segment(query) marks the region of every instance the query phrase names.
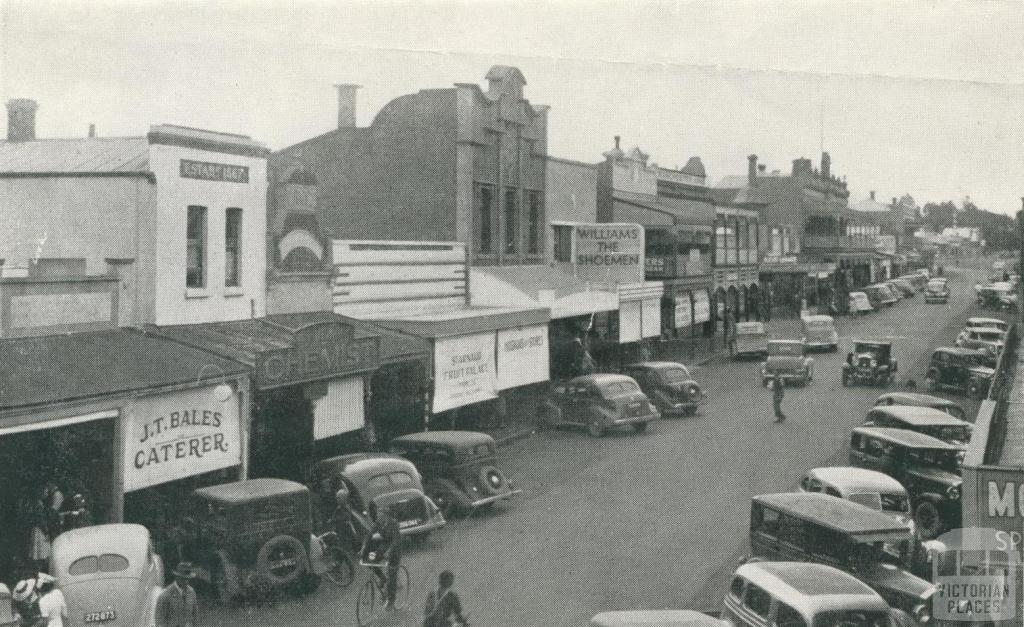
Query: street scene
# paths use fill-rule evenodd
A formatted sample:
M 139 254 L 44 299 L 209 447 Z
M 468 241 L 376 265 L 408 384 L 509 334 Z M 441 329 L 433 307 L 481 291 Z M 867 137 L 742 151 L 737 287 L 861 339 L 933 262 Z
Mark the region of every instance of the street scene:
M 746 40 L 747 5 L 400 3 L 12 3 L 0 10 L 6 139 L 0 141 L 0 627 L 161 627 L 342 625 L 408 627 L 1009 627 L 1024 617 L 1024 374 L 1018 372 L 1024 256 L 1024 201 L 1015 174 L 1024 166 L 1023 77 L 991 60 L 1021 21 L 1009 5 L 778 6 L 763 37 Z M 878 38 L 899 39 L 902 55 L 836 43 L 821 24 L 868 24 Z M 961 23 L 957 47 L 928 47 L 921 38 Z M 800 52 L 810 43 L 831 53 L 811 59 Z

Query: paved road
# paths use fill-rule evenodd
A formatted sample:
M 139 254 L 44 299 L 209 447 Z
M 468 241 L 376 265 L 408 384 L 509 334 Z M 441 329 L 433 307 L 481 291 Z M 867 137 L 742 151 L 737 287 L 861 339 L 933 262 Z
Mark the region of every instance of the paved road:
M 710 397 L 697 417 L 659 421 L 646 434 L 621 433 L 596 440 L 573 430 L 544 433 L 503 448 L 501 465 L 524 491 L 523 499 L 471 520 L 455 520 L 424 543 L 411 547 L 405 560 L 412 574 L 413 592 L 409 608 L 391 616 L 386 625 L 420 625 L 424 598 L 442 568 L 454 569 L 457 586 L 476 626 L 584 626 L 593 614 L 607 609 L 685 607 L 709 610 L 718 604 L 724 584 L 746 546 L 749 499 L 755 494 L 793 489 L 802 472 L 814 466 L 844 463 L 849 429 L 860 423 L 881 389 L 841 387 L 840 370 L 852 337 L 892 338 L 901 370 L 900 385 L 909 376 L 920 382 L 932 347 L 951 343 L 972 302 L 973 277 L 951 280 L 951 305 L 925 305 L 920 296 L 868 317 L 839 321 L 843 344 L 837 353 L 816 355 L 815 380 L 805 389 L 789 388 L 785 400 L 788 422 L 772 423 L 770 392 L 758 386 L 757 362 L 714 361 L 694 373 Z M 355 585 L 342 593 L 327 584 L 305 600 L 286 599 L 265 607 L 209 610 L 207 624 L 316 625 L 354 625 Z M 963 401 L 971 413 L 978 403 Z

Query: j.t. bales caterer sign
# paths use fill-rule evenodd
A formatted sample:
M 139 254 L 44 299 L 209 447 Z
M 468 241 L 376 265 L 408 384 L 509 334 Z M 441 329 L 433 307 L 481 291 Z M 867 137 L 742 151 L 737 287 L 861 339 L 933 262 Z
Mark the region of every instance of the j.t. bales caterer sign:
M 249 183 L 249 168 L 244 166 L 208 162 L 204 162 L 182 159 L 180 163 L 180 177 L 186 178 L 220 182 Z
M 376 369 L 379 364 L 379 337 L 355 338 L 353 326 L 342 323 L 327 322 L 314 324 L 301 329 L 294 334 L 292 347 L 269 350 L 258 354 L 255 372 L 255 387 L 262 389 L 330 378 Z
M 645 243 L 643 226 L 634 224 L 576 224 L 573 231 L 573 261 L 578 271 L 582 271 L 588 276 L 600 279 L 610 278 L 625 280 L 642 281 L 644 277 L 645 263 L 644 247 Z
M 224 400 L 219 400 L 216 386 L 136 399 L 125 418 L 124 491 L 128 492 L 240 464 L 239 395 L 234 393 Z

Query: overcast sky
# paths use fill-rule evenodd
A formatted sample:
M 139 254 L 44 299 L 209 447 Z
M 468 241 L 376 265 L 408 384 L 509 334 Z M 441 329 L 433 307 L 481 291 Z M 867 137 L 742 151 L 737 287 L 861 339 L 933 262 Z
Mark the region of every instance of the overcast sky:
M 1020 209 L 1024 184 L 1024 12 L 1017 2 L 579 2 L 339 3 L 285 2 L 0 2 L 0 98 L 29 97 L 38 100 L 37 134 L 41 137 L 82 136 L 93 122 L 101 135 L 142 135 L 152 123 L 174 123 L 246 134 L 278 149 L 331 129 L 336 119 L 335 82 L 360 83 L 358 121 L 365 126 L 385 103 L 402 94 L 464 82 L 481 83 L 491 64 L 516 64 L 525 74 L 529 100 L 550 106 L 549 151 L 554 155 L 594 162 L 619 134 L 626 148 L 638 145 L 656 162 L 672 168 L 694 155 L 702 157 L 711 180 L 745 172 L 747 155 L 755 152 L 770 169 L 791 170 L 791 161 L 804 155 L 818 161 L 822 144 L 832 154 L 833 172 L 847 177 L 853 202 L 876 190 L 880 200 L 911 193 L 918 202 L 971 199 L 984 208 L 1009 213 Z

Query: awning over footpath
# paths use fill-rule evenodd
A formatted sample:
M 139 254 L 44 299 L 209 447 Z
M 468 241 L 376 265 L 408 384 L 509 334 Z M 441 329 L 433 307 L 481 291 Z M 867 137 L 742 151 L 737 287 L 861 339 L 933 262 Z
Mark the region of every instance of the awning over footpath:
M 216 383 L 233 376 L 249 373 L 243 364 L 136 329 L 122 328 L 110 330 L 70 334 L 0 340 L 0 411 L 22 411 L 58 403 L 83 402 L 108 396 L 146 391 L 184 384 Z M 0 426 L 6 425 L 8 421 L 0 421 Z
M 470 286 L 472 303 L 479 305 L 505 307 L 531 303 L 538 307 L 551 308 L 550 319 L 559 319 L 619 309 L 619 293 L 614 285 L 593 283 L 577 278 L 567 269 L 557 266 L 506 266 L 472 268 Z
M 429 357 L 430 345 L 421 339 L 373 324 L 330 312 L 319 311 L 306 313 L 272 315 L 261 318 L 236 321 L 160 327 L 153 330 L 169 339 L 236 361 L 253 370 L 255 388 L 263 389 L 352 375 L 375 370 L 382 364 Z
M 521 308 L 509 307 L 467 306 L 458 309 L 409 315 L 394 319 L 378 319 L 373 322 L 383 327 L 424 338 L 433 339 L 450 337 L 547 324 L 550 319 L 549 309 L 540 307 Z
M 836 271 L 838 264 L 834 262 L 797 261 L 799 262 L 762 262 L 758 268 L 759 273 L 792 274 L 829 274 Z

